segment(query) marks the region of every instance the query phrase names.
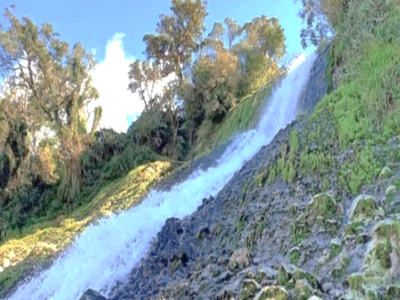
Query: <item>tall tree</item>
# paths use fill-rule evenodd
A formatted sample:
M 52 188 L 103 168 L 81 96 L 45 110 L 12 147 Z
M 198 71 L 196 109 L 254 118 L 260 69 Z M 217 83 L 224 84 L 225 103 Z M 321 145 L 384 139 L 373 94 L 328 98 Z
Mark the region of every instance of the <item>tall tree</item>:
M 302 5 L 303 7 L 298 14 L 306 24 L 306 28 L 302 28 L 300 36 L 303 49 L 310 45 L 318 46 L 322 41 L 330 39 L 335 32 L 335 28 L 342 19 L 349 6 L 350 0 L 301 0 Z M 296 3 L 299 0 L 295 0 Z
M 44 119 L 57 136 L 59 141 L 59 154 L 63 163 L 62 181 L 59 192 L 62 197 L 68 200 L 76 196 L 80 186 L 80 155 L 85 148 L 90 137 L 87 131 L 85 110 L 90 102 L 98 98 L 98 92 L 91 84 L 90 71 L 94 69 L 95 63 L 93 56 L 87 53 L 79 42 L 70 49 L 68 43 L 60 40 L 50 24 L 44 24 L 39 28 L 27 16 L 20 21 L 6 8 L 5 16 L 9 23 L 8 28 L 0 28 L 0 64 L 1 74 L 5 78 L 5 85 L 11 89 L 24 89 L 30 91 L 29 104 L 38 116 Z M 102 112 L 98 108 L 97 113 Z
M 227 27 L 228 43 L 228 50 L 231 51 L 233 44 L 236 38 L 240 36 L 242 28 L 241 26 L 237 24 L 237 22 L 228 17 L 224 21 L 224 23 Z
M 149 34 L 145 35 L 143 40 L 146 44 L 146 48 L 145 52 L 148 60 L 154 60 L 157 64 L 161 66 L 163 77 L 167 76 L 174 71 L 179 80 L 183 78 L 183 69 L 189 66 L 191 62 L 193 53 L 197 51 L 204 31 L 204 20 L 207 14 L 206 9 L 206 3 L 201 0 L 172 0 L 172 4 L 171 8 L 172 14 L 168 15 L 161 14 L 160 19 L 156 29 L 157 35 Z
M 156 86 L 159 82 L 161 78 L 160 70 L 158 66 L 154 62 L 144 61 L 136 60 L 130 65 L 130 69 L 128 73 L 128 77 L 130 81 L 128 88 L 132 93 L 137 93 L 140 99 L 144 104 L 145 110 L 149 111 L 153 105 L 157 102 L 157 100 L 160 96 L 155 90 Z
M 263 15 L 254 19 L 250 22 L 246 23 L 241 30 L 241 39 L 232 47 L 232 51 L 238 58 L 241 63 L 242 77 L 239 90 L 242 96 L 250 93 L 264 84 L 277 75 L 279 71 L 277 64 L 285 53 L 286 49 L 284 32 L 277 19 L 273 18 L 270 19 Z

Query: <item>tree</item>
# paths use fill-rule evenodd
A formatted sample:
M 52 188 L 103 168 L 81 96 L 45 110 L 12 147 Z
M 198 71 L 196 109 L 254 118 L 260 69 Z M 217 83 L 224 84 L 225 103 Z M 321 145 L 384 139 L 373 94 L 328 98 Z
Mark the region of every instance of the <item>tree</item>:
M 284 32 L 277 19 L 273 18 L 270 19 L 263 15 L 263 16 L 254 19 L 243 26 L 241 30 L 241 39 L 232 47 L 232 51 L 238 58 L 241 63 L 241 68 L 242 76 L 239 89 L 239 94 L 243 96 L 252 92 L 279 74 L 279 69 L 276 65 L 282 58 L 286 51 L 285 39 Z
M 0 28 L 0 64 L 1 74 L 5 79 L 5 85 L 12 90 L 25 90 L 29 92 L 28 105 L 35 113 L 32 118 L 43 119 L 48 127 L 54 131 L 58 139 L 58 152 L 63 165 L 62 180 L 59 191 L 60 196 L 68 201 L 77 195 L 80 185 L 80 155 L 87 146 L 90 136 L 87 131 L 85 110 L 90 102 L 98 98 L 98 92 L 91 84 L 90 71 L 94 69 L 95 63 L 93 56 L 87 53 L 79 42 L 70 49 L 69 44 L 58 39 L 58 34 L 53 32 L 51 24 L 43 24 L 40 29 L 29 18 L 24 17 L 21 22 L 7 9 L 5 15 L 9 23 L 8 28 Z M 101 109 L 97 109 L 97 114 L 101 113 Z M 96 123 L 99 117 L 95 116 Z
M 174 71 L 179 80 L 183 78 L 183 74 L 182 70 L 190 65 L 193 53 L 198 51 L 200 42 L 204 31 L 204 20 L 207 14 L 205 5 L 207 4 L 201 0 L 172 0 L 171 15 L 166 15 L 162 14 L 156 30 L 157 35 L 149 34 L 145 35 L 143 40 L 146 44 L 146 48 L 145 53 L 148 60 L 154 60 L 157 65 L 161 66 L 162 74 L 165 77 Z
M 160 96 L 155 90 L 156 84 L 161 80 L 160 68 L 153 62 L 145 61 L 135 60 L 130 66 L 130 70 L 128 76 L 130 81 L 128 88 L 132 93 L 138 93 L 140 99 L 144 104 L 146 111 L 149 111 L 151 107 L 155 104 Z
M 301 42 L 304 49 L 309 45 L 318 46 L 323 41 L 328 41 L 335 32 L 335 28 L 341 21 L 348 8 L 350 0 L 301 0 L 303 8 L 298 15 L 306 22 L 307 26 L 301 30 Z M 299 0 L 295 0 L 296 3 Z
M 38 130 L 38 119 L 32 118 L 34 113 L 28 105 L 28 95 L 25 90 L 18 93 L 15 91 L 4 91 L 4 97 L 0 101 L 0 126 L 2 129 L 1 135 L 0 152 L 7 156 L 9 168 L 7 183 L 11 181 L 14 186 L 21 183 L 26 177 L 28 159 L 30 152 L 28 130 L 30 128 L 30 133 L 33 134 Z M 19 177 L 19 182 L 15 179 Z
M 236 38 L 240 36 L 242 28 L 241 26 L 237 24 L 238 23 L 230 18 L 226 18 L 224 21 L 224 23 L 227 27 L 228 43 L 228 50 L 231 51 L 233 44 Z
M 239 66 L 237 57 L 226 52 L 217 52 L 214 57 L 208 56 L 196 61 L 192 69 L 192 76 L 196 97 L 189 97 L 186 99 L 188 112 L 192 118 L 201 118 L 197 122 L 202 121 L 203 116 L 215 122 L 220 122 L 226 114 L 229 109 L 233 106 L 237 98 L 237 89 L 240 75 L 239 70 Z

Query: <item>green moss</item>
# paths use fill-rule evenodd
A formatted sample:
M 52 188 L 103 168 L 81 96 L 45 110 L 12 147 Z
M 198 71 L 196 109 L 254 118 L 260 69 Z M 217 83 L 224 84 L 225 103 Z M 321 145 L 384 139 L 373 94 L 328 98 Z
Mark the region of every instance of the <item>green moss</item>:
M 383 142 L 388 138 L 400 132 L 400 127 L 397 121 L 400 114 L 399 106 L 397 100 L 400 93 L 400 89 L 396 82 L 397 79 L 393 76 L 400 60 L 400 47 L 389 44 L 370 44 L 359 61 L 352 62 L 357 71 L 358 76 L 352 81 L 342 85 L 335 91 L 331 94 L 326 96 L 317 106 L 314 113 L 315 116 L 322 115 L 326 110 L 333 115 L 338 133 L 339 144 L 343 149 L 356 140 L 365 139 L 370 139 L 374 141 Z
M 306 218 L 304 214 L 300 214 L 300 215 L 294 222 L 291 227 L 292 233 L 292 239 L 293 243 L 297 244 L 301 242 L 309 233 L 310 231 L 310 227 L 308 223 L 306 222 Z
M 288 161 L 291 163 L 295 163 L 294 162 L 298 153 L 299 147 L 299 140 L 298 131 L 296 130 L 292 130 L 289 137 L 289 142 L 290 148 Z
M 270 166 L 268 178 L 268 182 L 271 183 L 273 183 L 275 181 L 277 174 L 277 170 L 274 166 Z
M 245 217 L 246 216 L 242 215 L 238 218 L 236 228 L 236 233 L 239 234 L 243 231 L 245 224 Z
M 259 175 L 258 173 L 254 178 L 254 180 L 258 187 L 263 187 L 265 182 L 268 177 L 268 168 L 267 168 L 259 171 Z
M 309 153 L 308 149 L 305 149 L 300 156 L 300 166 L 302 173 L 306 175 L 310 173 L 310 172 L 315 173 L 319 175 L 325 174 L 331 171 L 332 167 L 336 164 L 334 159 L 330 153 L 326 153 L 319 151 Z
M 223 228 L 222 224 L 219 224 L 215 227 L 214 232 L 215 236 L 217 236 L 222 232 Z
M 338 180 L 342 188 L 343 188 L 348 192 L 355 194 L 359 192 L 361 186 L 365 184 L 371 184 L 373 179 L 379 175 L 380 169 L 380 164 L 376 155 L 372 147 L 365 147 L 354 154 L 354 159 L 347 161 L 342 164 L 339 172 L 339 176 Z
M 290 253 L 290 261 L 293 265 L 294 264 L 299 260 L 301 253 L 299 248 L 297 247 L 296 247 L 292 249 Z
M 287 181 L 288 183 L 292 183 L 296 177 L 297 173 L 296 168 L 292 162 L 289 166 L 289 168 L 287 174 Z
M 348 278 L 349 285 L 351 290 L 358 291 L 360 291 L 362 287 L 364 280 L 363 274 L 359 273 L 352 273 Z

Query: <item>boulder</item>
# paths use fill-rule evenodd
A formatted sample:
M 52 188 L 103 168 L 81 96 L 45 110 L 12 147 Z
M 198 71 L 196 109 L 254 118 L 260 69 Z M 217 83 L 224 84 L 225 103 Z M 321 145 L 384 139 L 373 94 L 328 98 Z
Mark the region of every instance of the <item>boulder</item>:
M 231 256 L 229 260 L 229 268 L 233 270 L 239 268 L 237 269 L 242 269 L 248 267 L 251 263 L 251 257 L 249 252 L 247 248 L 240 248 L 242 249 L 235 250 Z
M 371 218 L 377 215 L 379 210 L 378 205 L 376 200 L 373 196 L 365 195 L 359 195 L 359 196 L 355 198 L 349 211 L 349 217 L 351 221 L 353 221 L 360 218 L 363 219 L 367 218 Z
M 393 173 L 390 168 L 389 168 L 385 166 L 381 171 L 379 177 L 379 179 L 386 179 L 392 176 L 393 174 Z
M 268 286 L 266 287 L 265 287 L 258 293 L 254 299 L 255 300 L 264 300 L 271 299 L 288 300 L 288 293 L 283 287 L 277 286 Z
M 97 292 L 91 289 L 89 289 L 84 292 L 84 293 L 80 298 L 79 300 L 107 300 L 106 298 Z

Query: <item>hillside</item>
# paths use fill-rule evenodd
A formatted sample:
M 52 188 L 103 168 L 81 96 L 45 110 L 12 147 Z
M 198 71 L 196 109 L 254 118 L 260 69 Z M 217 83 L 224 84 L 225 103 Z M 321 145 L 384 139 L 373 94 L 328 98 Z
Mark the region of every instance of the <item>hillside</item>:
M 275 139 L 242 168 L 215 198 L 204 199 L 197 211 L 187 218 L 167 220 L 140 266 L 133 269 L 127 283 L 120 286 L 112 299 L 358 299 L 400 299 L 399 272 L 400 268 L 399 169 L 400 130 L 399 79 L 400 40 L 397 31 L 400 18 L 400 11 L 397 1 L 350 1 L 339 26 L 337 35 L 328 49 L 327 83 L 329 87 L 328 94 L 312 109 L 315 102 L 305 93 L 304 109 L 313 112 L 299 116 L 297 120 L 276 135 Z M 315 92 L 312 82 L 308 86 L 310 94 Z M 94 291 L 88 291 L 87 295 L 95 295 Z M 81 299 L 104 299 L 89 298 L 84 295 Z

